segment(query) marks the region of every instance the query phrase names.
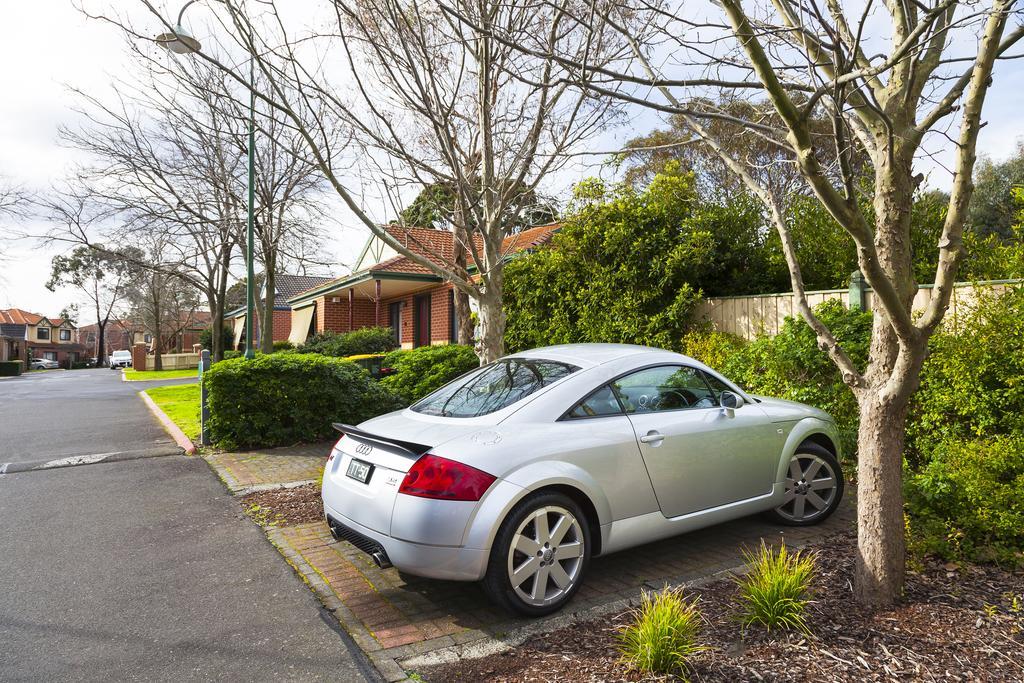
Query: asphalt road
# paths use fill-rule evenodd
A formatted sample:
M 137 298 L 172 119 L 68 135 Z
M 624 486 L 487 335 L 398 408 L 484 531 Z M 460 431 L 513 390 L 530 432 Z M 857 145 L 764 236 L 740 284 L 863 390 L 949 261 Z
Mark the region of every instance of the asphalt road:
M 201 459 L 172 455 L 0 476 L 0 680 L 374 680 L 375 674 L 353 644 L 228 493 Z M 7 457 L 35 459 L 39 452 L 138 450 L 168 441 L 130 386 L 127 390 L 91 384 L 91 376 L 115 377 L 108 371 L 74 371 L 65 380 L 34 378 L 36 391 L 18 379 L 17 418 L 0 421 L 0 439 Z M 77 431 L 79 406 L 101 401 L 116 447 L 99 437 L 84 438 Z M 29 431 L 18 421 L 31 418 L 34 410 L 52 416 L 42 440 L 21 441 Z M 12 380 L 3 380 L 0 390 L 7 411 Z M 122 415 L 133 425 L 127 430 L 109 424 Z M 60 389 L 61 412 L 53 407 L 51 389 Z
M 48 460 L 70 456 L 164 448 L 174 449 L 175 445 L 136 394 L 141 389 L 153 386 L 194 382 L 190 379 L 155 382 L 121 382 L 121 373 L 105 369 L 32 372 L 0 381 L 0 463 Z

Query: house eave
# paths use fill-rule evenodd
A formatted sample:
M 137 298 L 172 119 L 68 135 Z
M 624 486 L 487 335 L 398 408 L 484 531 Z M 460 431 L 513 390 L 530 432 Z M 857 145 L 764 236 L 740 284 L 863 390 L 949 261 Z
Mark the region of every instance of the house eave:
M 371 269 L 357 273 L 337 282 L 329 283 L 303 293 L 287 301 L 294 308 L 317 298 L 349 289 L 359 284 L 374 280 L 414 281 L 428 283 L 439 283 L 444 281 L 439 276 L 421 273 L 411 273 L 388 271 L 375 271 Z

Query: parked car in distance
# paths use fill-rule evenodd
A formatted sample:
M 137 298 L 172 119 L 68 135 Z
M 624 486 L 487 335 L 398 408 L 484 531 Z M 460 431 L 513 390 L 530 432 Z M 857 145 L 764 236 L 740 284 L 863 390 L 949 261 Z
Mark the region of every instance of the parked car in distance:
M 30 363 L 30 369 L 34 370 L 45 369 L 56 369 L 60 367 L 58 362 L 53 360 L 42 358 L 35 358 Z
M 329 456 L 322 487 L 325 516 L 333 534 L 369 554 L 380 567 L 394 566 L 409 574 L 448 580 L 482 581 L 489 598 L 512 612 L 539 617 L 567 604 L 584 579 L 591 558 L 762 511 L 783 525 L 814 525 L 831 515 L 842 499 L 844 481 L 839 462 L 839 434 L 828 414 L 803 404 L 751 395 L 693 358 L 649 347 L 607 344 L 580 344 L 541 348 L 508 356 L 463 376 L 406 409 L 375 418 L 357 426 L 335 425 L 343 434 Z
M 111 353 L 109 357 L 109 364 L 111 369 L 132 367 L 132 359 L 130 351 L 124 350 L 118 350 Z

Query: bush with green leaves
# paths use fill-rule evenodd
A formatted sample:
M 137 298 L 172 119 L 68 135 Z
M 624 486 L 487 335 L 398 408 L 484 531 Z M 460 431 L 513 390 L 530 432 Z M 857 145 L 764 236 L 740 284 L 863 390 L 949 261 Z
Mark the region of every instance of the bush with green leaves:
M 394 340 L 391 328 L 383 327 L 367 327 L 344 333 L 338 333 L 327 331 L 316 334 L 309 338 L 300 350 L 304 353 L 316 353 L 327 356 L 343 357 L 355 355 L 381 353 L 389 352 L 397 346 Z
M 224 355 L 223 360 L 228 360 L 241 357 L 245 354 L 243 353 L 245 352 L 232 349 L 228 349 L 224 351 Z
M 24 366 L 21 360 L 13 360 L 11 361 L 0 361 L 0 376 L 17 376 L 22 373 Z
M 291 341 L 287 340 L 277 340 L 279 341 L 274 341 L 272 347 L 274 352 L 286 351 L 295 350 L 295 345 Z
M 929 354 L 922 369 L 920 387 L 914 396 L 908 421 L 908 460 L 914 470 L 928 462 L 934 448 L 952 439 L 990 438 L 999 435 L 1024 435 L 1024 287 L 1015 287 L 999 295 L 983 295 L 971 311 L 955 320 L 949 320 L 930 342 Z
M 679 589 L 666 589 L 659 592 L 642 592 L 640 608 L 633 610 L 631 623 L 619 632 L 618 637 L 622 663 L 645 673 L 669 674 L 685 674 L 688 658 L 708 648 L 700 643 L 701 616 L 697 606 L 697 599 L 686 600 Z
M 762 540 L 759 550 L 755 552 L 744 550 L 743 554 L 746 561 L 746 573 L 735 578 L 739 591 L 738 599 L 741 607 L 741 621 L 744 626 L 759 625 L 769 630 L 776 628 L 809 632 L 805 617 L 806 609 L 811 597 L 811 585 L 815 575 L 816 560 L 814 554 L 793 553 L 783 544 L 776 550 L 770 547 Z
M 354 424 L 398 408 L 400 404 L 396 397 L 374 380 L 361 368 L 349 361 L 315 354 L 282 353 L 257 356 L 253 359 L 236 358 L 215 364 L 202 377 L 208 392 L 210 438 L 219 446 L 228 449 L 278 446 L 329 439 L 335 434 L 330 424 L 337 422 Z
M 854 396 L 830 358 L 818 347 L 815 334 L 802 318 L 787 318 L 778 334 L 773 337 L 761 336 L 746 344 L 734 344 L 734 340 L 717 340 L 718 357 L 724 359 L 721 366 L 707 363 L 749 392 L 806 403 L 826 411 L 835 419 L 841 438 L 841 448 L 844 459 L 852 458 L 855 452 L 859 415 L 859 409 Z M 872 325 L 872 313 L 856 310 L 847 310 L 839 300 L 829 300 L 817 306 L 814 312 L 833 332 L 855 364 L 863 369 L 867 359 Z
M 408 350 L 394 351 L 385 357 L 382 364 L 384 368 L 389 368 L 394 371 L 380 380 L 381 384 L 387 389 L 402 398 L 406 404 L 411 404 L 458 377 L 478 367 L 480 362 L 472 347 L 465 345 L 452 345 L 426 346 Z
M 709 326 L 704 326 L 687 333 L 682 337 L 680 352 L 695 359 L 724 374 L 727 366 L 736 355 L 741 353 L 747 343 L 745 339 L 736 335 L 715 330 Z
M 983 439 L 953 440 L 939 444 L 932 452 L 930 461 L 917 473 L 908 474 L 905 485 L 908 514 L 909 545 L 913 551 L 935 554 L 947 559 L 964 559 L 980 562 L 993 562 L 1012 567 L 1024 567 L 1024 433 Z

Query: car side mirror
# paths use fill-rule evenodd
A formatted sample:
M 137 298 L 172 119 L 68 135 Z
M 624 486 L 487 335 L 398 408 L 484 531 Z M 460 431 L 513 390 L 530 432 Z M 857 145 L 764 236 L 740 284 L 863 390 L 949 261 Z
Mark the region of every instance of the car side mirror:
M 744 405 L 744 401 L 741 396 L 731 391 L 723 391 L 720 396 L 720 403 L 725 413 L 729 417 L 734 417 L 734 411 Z

